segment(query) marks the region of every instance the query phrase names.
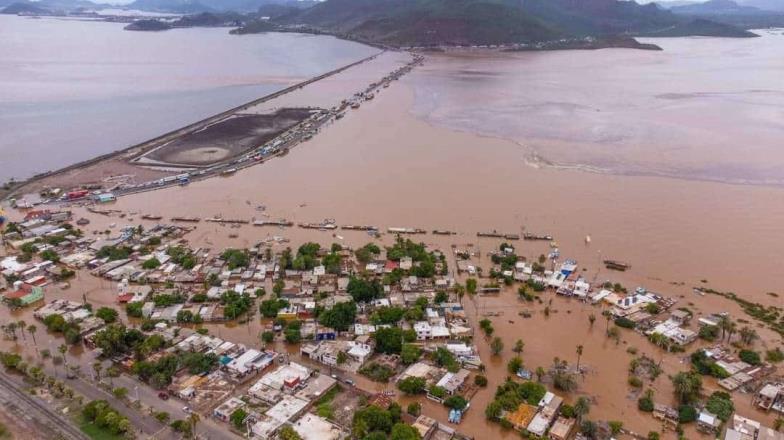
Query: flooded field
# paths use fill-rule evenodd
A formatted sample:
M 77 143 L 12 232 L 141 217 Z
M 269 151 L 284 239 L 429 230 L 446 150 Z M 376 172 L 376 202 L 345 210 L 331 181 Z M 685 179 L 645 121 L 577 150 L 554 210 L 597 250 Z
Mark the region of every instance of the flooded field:
M 596 51 L 564 51 L 493 54 L 470 53 L 434 55 L 417 83 L 415 113 L 431 123 L 459 130 L 507 139 L 519 144 L 531 163 L 618 174 L 651 175 L 724 182 L 784 185 L 784 154 L 780 142 L 784 133 L 784 83 L 778 78 L 784 65 L 784 36 L 778 30 L 760 30 L 761 38 L 741 39 L 703 38 L 669 38 L 648 40 L 662 47 L 663 51 L 612 49 Z

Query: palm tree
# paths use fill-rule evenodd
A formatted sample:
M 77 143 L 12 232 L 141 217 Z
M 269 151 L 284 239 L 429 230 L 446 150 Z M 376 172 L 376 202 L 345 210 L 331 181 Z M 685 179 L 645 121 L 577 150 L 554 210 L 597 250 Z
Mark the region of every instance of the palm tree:
M 11 334 L 12 335 L 12 339 L 15 340 L 17 339 L 16 331 L 18 324 L 15 322 L 10 322 L 6 327 Z
M 757 332 L 753 329 L 747 326 L 744 326 L 739 333 L 742 341 L 745 345 L 750 346 L 758 337 Z
M 465 288 L 462 284 L 456 283 L 454 287 L 454 288 L 459 300 L 459 302 L 462 306 L 462 300 L 465 293 Z
M 525 345 L 522 339 L 518 339 L 515 343 L 515 345 L 513 348 L 513 352 L 514 352 L 519 355 L 519 354 L 523 352 L 524 346 Z
M 581 357 L 583 353 L 583 345 L 577 345 L 576 349 L 577 357 L 577 370 L 579 373 L 580 369 L 580 363 Z
M 490 344 L 491 350 L 494 355 L 499 355 L 503 349 L 504 345 L 503 342 L 500 337 L 494 337 Z
M 26 322 L 23 320 L 19 320 L 17 323 L 18 328 L 19 328 L 24 340 L 26 341 L 25 331 L 26 327 Z
M 606 333 L 609 337 L 609 324 L 611 320 L 611 314 L 609 313 L 605 313 L 606 321 Z
M 737 331 L 737 325 L 735 322 L 731 322 L 727 330 L 728 334 L 728 337 L 727 342 L 730 342 L 732 337 Z
M 726 316 L 722 316 L 718 322 L 717 326 L 721 329 L 722 333 L 722 338 L 720 339 L 724 340 L 727 332 L 731 324 L 731 323 L 730 319 Z
M 194 437 L 196 437 L 196 426 L 199 422 L 200 420 L 200 416 L 195 412 L 191 412 L 188 418 L 188 421 L 191 427 L 191 431 Z
M 64 363 L 67 369 L 68 364 L 67 363 L 67 358 L 66 353 L 68 349 L 66 345 L 65 344 L 61 344 L 58 348 L 58 350 L 61 354 L 63 358 Z
M 96 376 L 96 381 L 100 381 L 100 375 L 102 368 L 102 363 L 99 361 L 95 361 L 92 366 Z
M 691 372 L 681 372 L 672 377 L 672 382 L 674 391 L 679 400 L 680 403 L 687 403 L 699 395 L 702 388 L 702 382 L 700 377 L 697 373 Z
M 777 431 L 784 431 L 784 417 L 779 417 L 781 418 L 777 418 L 774 422 L 774 429 Z
M 35 338 L 35 334 L 37 330 L 37 326 L 33 324 L 30 324 L 27 328 L 27 330 L 31 335 L 33 339 L 35 345 L 37 346 L 37 343 Z
M 542 382 L 542 378 L 546 375 L 546 372 L 544 368 L 540 366 L 536 368 L 535 373 L 537 377 L 537 381 L 540 382 Z
M 592 328 L 596 320 L 596 315 L 592 313 L 588 316 L 590 327 Z
M 589 413 L 590 409 L 590 401 L 585 397 L 581 395 L 576 401 L 573 407 L 575 415 L 579 424 L 583 417 Z

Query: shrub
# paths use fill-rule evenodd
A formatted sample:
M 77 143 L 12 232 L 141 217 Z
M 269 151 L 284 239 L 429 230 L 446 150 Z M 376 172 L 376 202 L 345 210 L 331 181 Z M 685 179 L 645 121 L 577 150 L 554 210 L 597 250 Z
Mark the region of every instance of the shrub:
M 636 327 L 636 323 L 633 321 L 627 318 L 623 317 L 619 317 L 615 319 L 614 323 L 618 326 L 624 328 L 630 329 L 634 329 Z
M 475 385 L 482 387 L 486 387 L 488 383 L 488 381 L 486 377 L 482 375 L 479 375 L 475 376 L 474 381 Z
M 398 382 L 397 386 L 400 390 L 406 394 L 420 394 L 424 393 L 426 384 L 425 379 L 417 377 L 408 377 Z
M 156 258 L 153 257 L 143 262 L 142 267 L 143 269 L 150 270 L 154 269 L 160 266 L 161 265 L 160 261 Z
M 774 363 L 778 363 L 784 361 L 784 352 L 782 352 L 780 348 L 776 348 L 772 350 L 768 350 L 766 353 L 766 360 L 769 362 Z
M 755 366 L 761 364 L 761 359 L 760 354 L 752 350 L 744 350 L 739 351 L 739 358 L 743 361 L 751 365 Z
M 652 412 L 654 409 L 654 403 L 651 397 L 647 396 L 644 396 L 639 399 L 638 400 L 638 408 L 640 411 L 647 412 Z
M 734 410 L 734 406 L 731 397 L 728 393 L 717 391 L 711 395 L 706 403 L 705 408 L 709 411 L 714 414 L 720 419 L 725 422 L 728 421 Z
M 706 325 L 701 327 L 698 334 L 701 339 L 708 341 L 713 341 L 717 339 L 720 333 L 720 330 L 718 326 L 710 325 Z
M 697 410 L 693 406 L 687 405 L 681 405 L 678 410 L 679 414 L 679 423 L 688 423 L 692 422 L 696 420 L 698 416 Z

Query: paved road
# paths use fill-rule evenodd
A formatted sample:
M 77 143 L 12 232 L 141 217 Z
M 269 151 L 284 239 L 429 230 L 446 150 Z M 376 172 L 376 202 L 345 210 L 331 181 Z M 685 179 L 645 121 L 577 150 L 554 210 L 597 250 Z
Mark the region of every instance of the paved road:
M 80 429 L 72 425 L 71 421 L 56 412 L 45 403 L 40 401 L 23 390 L 23 383 L 18 379 L 12 377 L 0 371 L 0 399 L 15 406 L 24 410 L 26 414 L 45 426 L 50 430 L 57 433 L 63 438 L 69 440 L 88 440 L 88 437 L 82 433 Z

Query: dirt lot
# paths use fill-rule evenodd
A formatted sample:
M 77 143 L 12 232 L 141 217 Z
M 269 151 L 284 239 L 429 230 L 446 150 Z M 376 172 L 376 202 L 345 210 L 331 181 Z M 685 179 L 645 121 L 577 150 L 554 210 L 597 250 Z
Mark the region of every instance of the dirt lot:
M 333 415 L 333 420 L 338 424 L 345 427 L 350 427 L 352 423 L 352 419 L 355 411 L 359 406 L 360 398 L 361 394 L 358 393 L 349 388 L 349 389 L 344 388 L 344 390 L 336 395 L 332 402 Z
M 146 154 L 137 161 L 141 163 L 150 162 L 191 166 L 206 166 L 239 155 L 272 139 L 284 131 L 310 116 L 312 110 L 301 108 L 288 108 L 279 110 L 274 113 L 258 115 L 239 114 L 212 125 L 193 133 L 187 134 L 169 143 Z

